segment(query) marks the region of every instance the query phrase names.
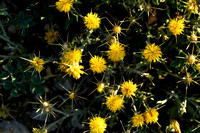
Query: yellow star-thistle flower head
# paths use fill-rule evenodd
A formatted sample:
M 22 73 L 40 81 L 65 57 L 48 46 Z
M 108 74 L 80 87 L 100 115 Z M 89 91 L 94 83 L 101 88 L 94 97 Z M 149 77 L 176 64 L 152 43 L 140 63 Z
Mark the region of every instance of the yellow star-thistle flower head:
M 106 102 L 107 103 L 105 103 L 107 107 L 110 111 L 115 112 L 122 109 L 124 100 L 123 99 L 121 96 L 117 95 L 109 95 L 111 96 L 107 97 Z
M 122 86 L 121 91 L 123 94 L 124 95 L 128 97 L 136 95 L 135 94 L 136 89 L 137 91 L 137 85 L 135 84 L 133 84 L 133 82 L 129 80 L 129 81 L 124 82 L 120 85 Z
M 142 53 L 142 54 L 147 61 L 150 62 L 154 61 L 154 62 L 159 59 L 160 59 L 160 58 L 162 55 L 162 53 L 160 48 L 157 44 L 156 46 L 154 42 L 153 44 L 149 45 L 151 44 L 147 44 L 143 52 Z
M 31 67 L 35 68 L 36 72 L 37 70 L 39 74 L 44 68 L 43 66 L 45 63 L 43 59 L 40 59 L 40 57 L 35 57 L 31 60 L 30 61 L 30 66 L 31 64 L 30 68 L 33 68 Z
M 74 48 L 74 50 L 66 51 L 63 53 L 63 57 L 61 58 L 61 62 L 63 59 L 63 62 L 65 62 L 70 65 L 74 63 L 80 62 L 82 57 L 82 52 L 78 49 Z
M 92 10 L 91 12 L 87 14 L 88 15 L 84 17 L 84 23 L 87 28 L 91 30 L 96 29 L 98 29 L 100 27 L 101 19 L 99 18 L 97 13 L 92 13 Z
M 106 118 L 102 118 L 98 116 L 99 117 L 96 116 L 91 119 L 90 120 L 89 125 L 91 133 L 104 133 L 106 130 L 107 125 L 105 119 Z
M 47 133 L 47 129 L 46 128 L 42 128 L 38 129 L 39 128 L 33 128 L 32 131 L 34 133 Z
M 80 63 L 75 63 L 71 65 L 69 65 L 69 67 L 66 71 L 69 76 L 74 76 L 72 77 L 76 79 L 76 80 L 80 78 L 82 73 L 83 75 L 85 72 L 80 69 L 84 69 L 85 68 L 81 65 L 78 64 Z
M 144 115 L 145 121 L 147 124 L 151 123 L 149 124 L 156 123 L 158 121 L 158 117 L 159 113 L 158 113 L 157 109 L 154 109 L 150 108 L 146 110 L 143 115 Z
M 107 54 L 109 59 L 114 62 L 117 62 L 124 59 L 125 55 L 125 50 L 123 46 L 118 42 L 116 42 L 112 43 L 109 47 L 111 49 L 107 52 L 109 53 Z
M 134 127 L 142 127 L 144 124 L 144 119 L 143 114 L 135 114 L 132 118 L 132 123 Z
M 196 60 L 196 56 L 192 54 L 192 55 L 189 56 L 188 61 L 190 64 L 194 64 Z
M 103 89 L 104 89 L 105 85 L 104 83 L 100 83 L 99 85 L 98 83 L 97 91 L 100 93 L 102 93 Z
M 59 32 L 54 30 L 53 28 L 49 29 L 45 34 L 44 40 L 48 41 L 46 42 L 48 43 L 52 43 L 57 41 L 58 40 Z
M 73 4 L 74 0 L 60 0 L 56 2 L 55 5 L 58 11 L 59 10 L 61 12 L 69 13 L 70 9 L 73 8 Z
M 188 11 L 190 11 L 197 14 L 198 12 L 198 8 L 196 0 L 189 0 L 187 3 L 187 7 Z
M 90 64 L 90 69 L 95 73 L 103 73 L 101 72 L 105 71 L 106 67 L 107 68 L 105 59 L 102 57 L 96 56 L 95 54 L 95 56 L 91 58 L 89 62 Z
M 184 19 L 176 20 L 178 19 L 170 19 L 169 25 L 169 29 L 172 33 L 174 35 L 179 35 L 183 33 L 185 27 L 184 23 Z
M 113 32 L 116 34 L 120 34 L 121 32 L 121 27 L 116 25 L 116 26 L 113 27 Z
M 197 69 L 200 73 L 200 63 L 197 63 L 196 66 L 196 71 Z

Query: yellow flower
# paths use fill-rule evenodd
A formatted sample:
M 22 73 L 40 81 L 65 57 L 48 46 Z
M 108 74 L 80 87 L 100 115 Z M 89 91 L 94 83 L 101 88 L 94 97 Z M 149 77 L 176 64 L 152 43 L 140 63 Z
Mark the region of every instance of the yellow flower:
M 144 114 L 143 114 L 145 118 L 145 122 L 148 124 L 151 123 L 149 124 L 156 123 L 158 120 L 158 116 L 159 114 L 157 110 L 155 109 L 148 108 L 150 109 L 146 110 Z
M 194 13 L 198 13 L 198 7 L 196 1 L 197 0 L 189 0 L 187 3 L 187 9 L 192 12 Z
M 89 125 L 91 133 L 104 133 L 106 130 L 107 125 L 105 119 L 100 117 L 95 117 L 91 119 L 90 120 Z
M 113 112 L 116 112 L 117 110 L 121 110 L 121 109 L 123 105 L 124 100 L 123 99 L 121 96 L 117 95 L 109 95 L 111 96 L 107 97 L 106 101 L 105 105 L 106 104 L 108 109 Z
M 74 79 L 75 77 L 76 81 L 78 79 L 82 76 L 80 75 L 86 73 L 80 69 L 84 69 L 85 68 L 81 65 L 78 64 L 80 63 L 75 63 L 71 65 L 68 66 L 70 67 L 66 70 L 67 74 L 69 74 L 70 77 L 72 75 Z
M 54 30 L 53 28 L 52 28 L 48 30 L 45 34 L 44 40 L 47 40 L 47 43 L 52 43 L 57 41 L 58 40 L 59 32 Z
M 97 13 L 94 13 L 94 14 L 91 12 L 87 14 L 88 15 L 84 17 L 84 23 L 87 28 L 91 30 L 94 29 L 98 29 L 100 27 L 101 19 L 99 18 Z
M 103 93 L 102 92 L 105 86 L 104 83 L 100 83 L 97 88 L 97 90 L 99 93 Z
M 44 68 L 43 65 L 45 64 L 44 60 L 39 58 L 40 57 L 34 57 L 31 61 L 30 59 L 30 64 L 31 64 L 30 68 L 34 67 L 36 71 L 38 71 L 39 74 Z
M 144 124 L 144 119 L 143 114 L 137 114 L 132 117 L 132 122 L 134 127 L 142 127 Z
M 196 71 L 197 69 L 200 73 L 200 63 L 197 63 L 196 66 Z
M 192 54 L 192 55 L 189 56 L 188 61 L 190 64 L 194 64 L 196 60 L 196 56 Z
M 58 11 L 62 12 L 65 11 L 63 12 L 68 13 L 69 12 L 72 7 L 73 9 L 73 4 L 74 0 L 60 0 L 56 2 L 56 6 L 57 10 L 60 10 Z
M 174 20 L 176 19 L 170 19 L 169 26 L 169 30 L 171 31 L 173 35 L 179 35 L 183 33 L 181 32 L 183 32 L 185 27 L 184 23 L 184 19 L 176 20 L 178 19 Z
M 154 42 L 153 44 L 149 45 L 151 44 L 147 44 L 143 52 L 142 53 L 145 59 L 149 62 L 155 61 L 154 62 L 159 59 L 162 55 L 162 53 L 160 48 L 157 44 L 156 46 Z
M 90 69 L 95 73 L 96 72 L 97 73 L 101 73 L 107 68 L 105 59 L 102 57 L 96 56 L 95 54 L 95 56 L 91 58 L 89 62 L 90 64 Z
M 134 96 L 135 94 L 134 93 L 137 89 L 137 85 L 135 84 L 133 84 L 133 82 L 129 80 L 130 81 L 123 82 L 122 86 L 121 84 L 122 88 L 121 91 L 123 94 L 124 95 L 130 97 L 130 96 Z
M 40 129 L 34 128 L 32 130 L 33 133 L 47 133 L 47 129 L 43 128 Z
M 116 26 L 113 27 L 113 32 L 116 34 L 120 34 L 121 32 L 121 27 L 116 25 Z
M 125 55 L 125 50 L 123 46 L 122 45 L 121 46 L 119 42 L 115 42 L 113 43 L 109 46 L 110 50 L 109 52 L 108 50 L 108 57 L 111 61 L 116 62 L 117 62 L 124 59 Z
M 173 119 L 171 122 L 171 126 L 172 126 L 174 130 L 175 128 L 175 133 L 181 133 L 180 125 L 178 121 Z
M 74 48 L 75 49 L 70 51 L 66 51 L 63 53 L 63 57 L 61 58 L 61 62 L 63 59 L 63 62 L 65 62 L 70 65 L 74 63 L 80 62 L 82 56 L 82 52 L 78 49 Z

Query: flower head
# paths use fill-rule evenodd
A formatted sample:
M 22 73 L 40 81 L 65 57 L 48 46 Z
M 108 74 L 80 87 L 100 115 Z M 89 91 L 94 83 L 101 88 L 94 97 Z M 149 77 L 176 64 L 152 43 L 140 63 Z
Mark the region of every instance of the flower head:
M 124 59 L 125 55 L 125 50 L 123 46 L 118 42 L 115 42 L 113 43 L 109 46 L 110 50 L 109 52 L 108 50 L 108 57 L 111 61 L 116 62 L 117 62 Z
M 121 28 L 121 27 L 116 25 L 116 26 L 113 27 L 113 32 L 116 34 L 120 34 L 122 29 Z
M 144 124 L 144 119 L 143 114 L 135 114 L 132 118 L 132 123 L 134 127 L 142 127 Z
M 111 96 L 107 97 L 106 101 L 105 105 L 106 104 L 108 109 L 113 112 L 116 112 L 117 110 L 121 110 L 121 109 L 123 105 L 124 100 L 123 99 L 121 96 L 117 95 L 109 95 Z
M 97 91 L 100 93 L 102 93 L 103 89 L 104 89 L 105 85 L 104 83 L 100 83 L 97 88 Z
M 45 34 L 44 40 L 47 40 L 47 43 L 52 43 L 57 41 L 58 40 L 59 32 L 54 30 L 53 28 L 52 28 L 48 30 Z
M 94 14 L 91 12 L 87 14 L 88 15 L 84 17 L 84 23 L 87 28 L 91 30 L 94 29 L 98 29 L 100 27 L 101 19 L 99 18 L 97 13 L 94 13 Z
M 178 19 L 171 19 L 169 23 L 169 30 L 171 31 L 173 35 L 179 35 L 183 33 L 181 32 L 183 32 L 185 27 L 184 23 L 184 19 L 176 20 Z
M 32 131 L 34 133 L 47 133 L 47 129 L 45 128 L 33 128 Z
M 45 63 L 43 59 L 40 59 L 40 57 L 35 57 L 31 60 L 30 61 L 30 66 L 31 64 L 30 68 L 33 68 L 31 67 L 35 68 L 36 72 L 37 70 L 39 74 L 44 68 L 43 66 Z
M 75 63 L 71 65 L 69 65 L 69 67 L 66 71 L 69 76 L 71 76 L 72 75 L 74 79 L 75 77 L 76 81 L 78 79 L 82 76 L 80 75 L 86 73 L 80 69 L 84 69 L 84 66 L 80 65 L 78 64 L 80 63 Z
M 60 0 L 56 2 L 56 6 L 57 10 L 60 10 L 58 11 L 68 13 L 69 12 L 72 7 L 73 9 L 73 4 L 74 0 Z
M 159 59 L 162 55 L 162 53 L 160 48 L 157 44 L 156 46 L 154 42 L 153 44 L 149 45 L 151 44 L 147 44 L 144 51 L 142 53 L 145 59 L 149 62 L 155 61 L 154 62 Z
M 189 56 L 188 61 L 190 64 L 194 64 L 196 60 L 196 56 L 192 54 L 192 55 Z
M 68 63 L 66 64 L 71 64 L 75 63 L 80 62 L 82 56 L 82 52 L 78 49 L 74 48 L 74 50 L 66 51 L 63 53 L 63 58 L 62 56 L 61 61 L 64 60 L 62 61 Z
M 200 63 L 197 63 L 196 66 L 196 71 L 197 69 L 200 73 Z
M 145 111 L 143 115 L 144 115 L 145 119 L 145 121 L 147 124 L 151 123 L 149 124 L 156 123 L 158 120 L 158 116 L 159 114 L 157 110 L 155 109 L 149 108 L 149 109 Z
M 95 54 L 95 56 L 91 58 L 89 62 L 90 64 L 90 69 L 95 73 L 96 72 L 97 73 L 101 73 L 107 68 L 105 59 L 102 57 L 96 56 Z
M 102 133 L 106 131 L 107 124 L 106 123 L 105 119 L 98 116 L 97 118 L 97 116 L 91 119 L 90 120 L 89 125 L 91 133 Z
M 198 7 L 196 1 L 197 0 L 189 0 L 187 3 L 187 9 L 192 12 L 194 13 L 198 13 Z
M 121 86 L 122 86 L 122 89 L 121 90 L 123 94 L 124 95 L 129 97 L 135 95 L 134 93 L 137 89 L 137 85 L 135 84 L 133 84 L 133 82 L 129 80 L 130 81 L 123 82 Z

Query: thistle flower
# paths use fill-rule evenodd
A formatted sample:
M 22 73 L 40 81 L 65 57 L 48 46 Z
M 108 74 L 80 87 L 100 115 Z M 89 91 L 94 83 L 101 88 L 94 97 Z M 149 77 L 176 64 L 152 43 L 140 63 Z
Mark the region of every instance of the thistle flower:
M 149 45 L 151 44 L 147 44 L 143 52 L 142 53 L 142 54 L 147 61 L 150 62 L 154 61 L 154 62 L 159 59 L 162 55 L 162 53 L 160 48 L 157 44 L 156 46 L 154 42 L 153 44 Z
M 57 41 L 58 40 L 59 32 L 54 30 L 53 28 L 52 28 L 48 30 L 45 34 L 44 40 L 47 40 L 47 43 L 52 43 Z
M 33 128 L 32 131 L 34 133 L 47 133 L 47 129 L 43 127 L 44 128 Z
M 84 69 L 84 66 L 80 65 L 78 64 L 80 63 L 75 63 L 71 65 L 69 65 L 69 67 L 66 71 L 69 76 L 74 76 L 72 77 L 76 79 L 76 80 L 80 78 L 82 73 L 83 75 L 85 72 L 80 69 Z
M 134 96 L 135 94 L 134 93 L 137 89 L 137 85 L 135 84 L 133 84 L 133 82 L 129 80 L 129 81 L 124 82 L 120 85 L 122 86 L 121 93 L 122 91 L 123 95 L 130 97 L 130 96 Z
M 91 119 L 90 120 L 89 125 L 91 133 L 104 133 L 106 130 L 107 125 L 105 119 L 106 118 L 102 118 L 98 116 L 97 118 L 97 116 Z
M 100 83 L 97 88 L 97 91 L 100 93 L 102 93 L 103 89 L 104 89 L 105 85 L 104 83 Z
M 91 58 L 89 62 L 90 64 L 90 68 L 95 74 L 95 72 L 98 73 L 103 73 L 101 72 L 105 71 L 106 67 L 107 68 L 105 59 L 102 57 L 96 56 L 95 54 L 95 56 Z
M 188 61 L 190 64 L 194 64 L 196 60 L 196 58 L 193 54 L 189 56 Z
M 63 55 L 61 59 L 61 62 L 64 62 L 70 65 L 74 63 L 80 62 L 82 56 L 82 52 L 78 49 L 74 48 L 74 50 L 67 51 L 63 52 Z
M 197 69 L 200 73 L 200 63 L 197 63 L 196 66 L 196 71 Z
M 120 34 L 122 29 L 121 28 L 120 26 L 115 25 L 113 28 L 113 32 L 116 34 Z
M 68 13 L 69 12 L 72 7 L 73 9 L 73 4 L 74 0 L 60 0 L 55 3 L 57 10 L 60 10 L 58 11 Z
M 188 11 L 190 11 L 194 13 L 198 13 L 198 8 L 196 0 L 189 0 L 187 3 L 187 7 Z
M 132 118 L 132 123 L 134 127 L 142 127 L 144 124 L 144 119 L 143 114 L 135 114 Z
M 114 62 L 117 62 L 124 59 L 125 55 L 125 50 L 123 46 L 122 45 L 121 46 L 119 42 L 115 42 L 113 43 L 109 46 L 110 50 L 109 52 L 108 50 L 108 54 L 107 54 L 109 59 Z
M 178 19 L 170 19 L 169 25 L 169 29 L 172 33 L 174 35 L 179 35 L 183 33 L 181 32 L 183 32 L 185 27 L 184 23 L 184 19 L 176 20 Z
M 100 27 L 101 19 L 99 18 L 97 13 L 94 13 L 93 15 L 92 10 L 91 12 L 87 14 L 88 15 L 84 17 L 84 23 L 87 28 L 91 30 L 96 29 L 98 29 Z
M 123 105 L 124 100 L 123 99 L 121 96 L 117 95 L 109 95 L 111 96 L 107 97 L 106 101 L 105 105 L 106 104 L 108 109 L 113 112 L 116 112 L 117 110 L 121 110 L 121 109 Z
M 39 74 L 44 68 L 43 66 L 45 63 L 43 59 L 40 59 L 40 57 L 35 57 L 31 60 L 30 61 L 30 66 L 31 64 L 30 68 L 34 67 L 36 71 L 38 71 Z
M 149 108 L 149 109 L 145 111 L 143 115 L 144 115 L 145 121 L 147 124 L 151 123 L 149 124 L 156 123 L 158 120 L 158 116 L 159 114 L 157 110 L 155 109 Z

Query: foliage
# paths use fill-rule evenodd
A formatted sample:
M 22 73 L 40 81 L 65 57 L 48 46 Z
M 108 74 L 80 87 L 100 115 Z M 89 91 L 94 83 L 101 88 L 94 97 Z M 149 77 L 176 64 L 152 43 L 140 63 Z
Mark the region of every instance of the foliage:
M 57 132 L 61 133 L 70 132 L 163 132 L 200 132 L 200 104 L 199 83 L 200 61 L 199 57 L 200 13 L 199 1 L 193 0 L 79 0 L 57 0 L 27 1 L 23 0 L 10 2 L 5 0 L 0 3 L 0 80 L 0 93 L 2 100 L 0 108 L 0 116 L 2 121 L 14 119 L 24 125 L 32 132 Z

